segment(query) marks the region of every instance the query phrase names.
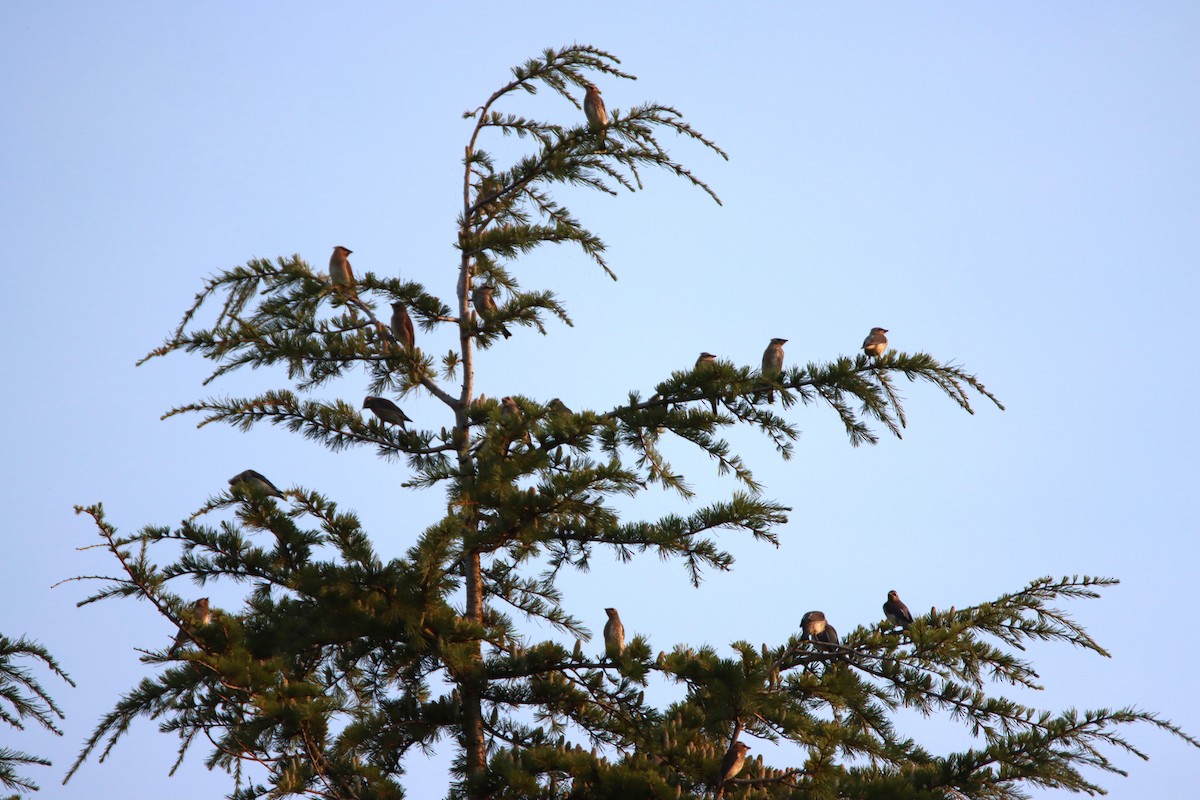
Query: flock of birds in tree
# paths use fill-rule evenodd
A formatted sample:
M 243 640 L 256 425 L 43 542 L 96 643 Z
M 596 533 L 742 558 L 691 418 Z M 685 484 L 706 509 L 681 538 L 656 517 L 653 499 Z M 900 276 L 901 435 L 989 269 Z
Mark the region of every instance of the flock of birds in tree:
M 815 610 L 804 614 L 801 620 L 801 641 L 810 641 L 824 650 L 836 650 L 841 645 L 836 630 L 821 611 Z M 589 128 L 597 136 L 598 152 L 606 152 L 605 130 L 608 123 L 608 115 L 598 87 L 588 83 L 583 105 Z M 335 288 L 353 294 L 355 281 L 348 257 L 353 251 L 341 245 L 334 247 L 329 264 L 329 279 Z M 719 798 L 727 782 L 737 776 L 744 766 L 749 745 L 735 739 L 722 759 L 716 785 Z M 414 325 L 403 302 L 392 302 L 390 331 L 396 342 L 410 352 L 415 348 Z M 605 608 L 608 619 L 603 630 L 606 654 L 615 661 L 625 651 L 625 631 L 616 608 Z M 362 408 L 370 410 L 379 420 L 404 428 L 411 419 L 392 401 L 384 397 L 366 396 Z M 248 468 L 228 480 L 230 485 L 282 499 L 284 495 L 268 478 Z M 494 295 L 495 287 L 483 283 L 472 290 L 472 303 L 485 328 L 493 325 L 498 309 Z M 762 376 L 776 381 L 783 372 L 785 338 L 772 338 L 762 356 Z M 912 614 L 893 589 L 882 608 L 888 621 L 904 630 L 913 623 Z M 862 349 L 869 357 L 880 358 L 888 348 L 887 329 L 874 327 L 863 341 Z M 208 598 L 201 598 L 191 605 L 191 624 L 199 626 L 208 625 L 212 618 Z M 503 397 L 501 401 L 501 414 L 508 420 L 521 420 L 521 411 L 512 397 Z M 703 351 L 695 362 L 696 371 L 716 365 L 717 355 Z M 191 638 L 186 628 L 181 628 L 168 652 L 171 657 Z M 571 412 L 559 399 L 555 397 L 547 406 L 556 413 Z M 501 323 L 495 328 L 507 339 L 512 333 Z M 774 390 L 768 389 L 768 401 L 774 403 Z M 717 399 L 710 399 L 713 413 L 717 412 Z

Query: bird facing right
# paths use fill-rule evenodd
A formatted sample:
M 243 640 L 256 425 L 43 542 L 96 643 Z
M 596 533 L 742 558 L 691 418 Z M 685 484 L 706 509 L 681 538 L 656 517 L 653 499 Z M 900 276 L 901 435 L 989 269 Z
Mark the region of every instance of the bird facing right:
M 251 469 L 247 469 L 230 478 L 228 482 L 231 487 L 241 485 L 246 488 L 272 496 L 280 498 L 284 497 L 281 491 L 263 475 Z
M 191 623 L 197 627 L 207 626 L 211 622 L 212 616 L 209 604 L 209 597 L 199 599 L 192 603 L 190 609 Z M 191 638 L 188 632 L 185 619 L 185 625 L 181 627 L 166 655 L 173 656 L 179 648 Z
M 888 592 L 887 599 L 882 608 L 887 619 L 894 624 L 904 628 L 909 627 L 914 621 L 910 611 L 906 605 L 900 599 L 896 590 L 892 590 Z
M 335 246 L 329 262 L 329 273 L 331 281 L 334 286 L 347 287 L 353 286 L 354 280 L 348 257 L 353 251 L 343 246 Z
M 736 741 L 730 747 L 722 759 L 717 783 L 718 797 L 722 795 L 725 783 L 738 775 L 745 765 L 746 754 L 750 747 L 740 741 Z
M 887 349 L 888 345 L 886 334 L 889 330 L 879 327 L 873 327 L 868 335 L 864 340 L 862 347 L 863 351 L 869 356 L 876 358 L 881 357 Z
M 608 619 L 603 630 L 606 653 L 610 659 L 614 660 L 623 654 L 625 647 L 625 631 L 616 608 L 605 608 Z

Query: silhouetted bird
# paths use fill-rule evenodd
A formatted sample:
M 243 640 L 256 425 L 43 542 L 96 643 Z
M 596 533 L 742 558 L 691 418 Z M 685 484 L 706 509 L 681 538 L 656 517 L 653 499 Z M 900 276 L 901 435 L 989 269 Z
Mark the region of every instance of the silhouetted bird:
M 173 656 L 181 646 L 191 639 L 188 629 L 189 624 L 198 627 L 207 626 L 211 621 L 212 615 L 209 605 L 209 598 L 202 598 L 192 603 L 189 611 L 191 619 L 183 619 L 184 624 L 177 633 L 172 645 L 169 649 L 167 655 Z
M 604 627 L 603 632 L 606 653 L 610 659 L 614 660 L 623 654 L 625 647 L 625 633 L 623 625 L 615 608 L 605 608 L 608 619 Z
M 280 490 L 263 475 L 251 469 L 246 469 L 228 480 L 229 486 L 234 487 L 240 484 L 246 489 L 261 492 L 268 495 L 283 498 L 284 496 Z
M 716 356 L 705 351 L 700 354 L 697 360 L 694 368 L 697 372 L 710 370 L 716 363 Z M 718 408 L 718 401 L 714 394 L 710 399 L 712 413 L 716 415 Z
M 371 410 L 376 417 L 385 422 L 398 425 L 403 429 L 406 423 L 412 421 L 396 404 L 389 400 L 381 397 L 367 396 L 364 400 L 362 408 Z
M 573 413 L 559 398 L 553 398 L 548 402 L 547 407 L 550 412 L 556 415 L 564 414 L 569 415 Z
M 883 605 L 883 610 L 887 619 L 894 624 L 898 625 L 902 628 L 906 628 L 912 624 L 914 620 L 908 608 L 900 599 L 897 592 L 894 590 L 888 591 L 887 600 Z

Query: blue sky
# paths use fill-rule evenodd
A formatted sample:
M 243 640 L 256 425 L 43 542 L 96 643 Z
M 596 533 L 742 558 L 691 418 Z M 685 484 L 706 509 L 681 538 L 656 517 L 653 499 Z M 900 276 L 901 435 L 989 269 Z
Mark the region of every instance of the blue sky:
M 244 434 L 159 415 L 200 396 L 248 393 L 283 383 L 261 370 L 202 388 L 206 363 L 182 355 L 134 369 L 133 363 L 167 336 L 207 275 L 252 259 L 298 253 L 320 268 L 335 243 L 353 248 L 355 269 L 413 278 L 450 297 L 457 261 L 451 245 L 468 123 L 460 118 L 508 78 L 510 68 L 550 46 L 583 41 L 613 52 L 639 80 L 601 84 L 610 110 L 653 100 L 673 105 L 732 156 L 727 163 L 682 140 L 671 148 L 722 196 L 723 208 L 665 174 L 647 174 L 645 192 L 613 198 L 565 189 L 558 196 L 607 242 L 616 284 L 573 250 L 544 251 L 516 271 L 525 287 L 555 290 L 576 322 L 545 337 L 526 330 L 486 354 L 478 370 L 482 392 L 563 398 L 571 407 L 606 408 L 692 362 L 701 349 L 754 365 L 771 336 L 786 337 L 789 364 L 853 353 L 871 325 L 887 326 L 894 347 L 964 362 L 1009 406 L 965 415 L 927 386 L 905 386 L 910 424 L 904 439 L 852 450 L 831 412 L 794 408 L 803 435 L 789 463 L 747 431 L 730 434 L 773 497 L 794 507 L 779 549 L 729 538 L 736 568 L 692 590 L 681 567 L 651 559 L 623 567 L 605 555 L 563 586 L 570 607 L 599 631 L 609 604 L 658 651 L 679 642 L 783 641 L 808 608 L 822 608 L 841 630 L 877 621 L 886 590 L 896 587 L 914 610 L 980 603 L 1043 575 L 1098 574 L 1123 580 L 1100 599 L 1066 607 L 1113 654 L 1111 661 L 1049 644 L 1030 652 L 1048 689 L 1024 700 L 1049 708 L 1134 706 L 1157 711 L 1200 734 L 1192 670 L 1200 651 L 1185 612 L 1196 573 L 1196 421 L 1186 406 L 1200 391 L 1186 332 L 1195 327 L 1200 249 L 1200 8 L 1191 3 L 993 4 L 757 4 L 734 15 L 727 4 L 431 4 L 421 9 L 387 5 L 7 2 L 0 9 L 0 186 L 0 224 L 10 282 L 0 318 L 8 359 L 0 417 L 9 421 L 3 482 L 10 556 L 0 563 L 0 632 L 38 637 L 80 684 L 74 691 L 46 679 L 68 716 L 62 740 L 34 733 L 1 743 L 52 757 L 54 768 L 26 771 L 43 785 L 42 798 L 95 796 L 98 787 L 188 799 L 223 795 L 228 780 L 201 767 L 199 753 L 169 779 L 174 742 L 143 720 L 105 764 L 88 763 L 66 789 L 58 782 L 96 720 L 143 674 L 134 647 L 161 647 L 173 633 L 145 604 L 111 602 L 75 609 L 90 587 L 61 579 L 112 571 L 72 504 L 102 501 L 119 529 L 179 522 L 247 466 L 281 484 L 314 487 L 361 513 L 385 555 L 399 555 L 443 506 L 436 492 L 404 493 L 405 467 L 377 462 L 367 449 L 334 455 L 272 428 Z M 1115 756 L 1132 777 L 1103 779 L 1113 798 L 1172 797 L 1192 787 L 1200 753 L 1161 733 L 1139 728 L 1129 733 L 1152 761 Z M 682 445 L 670 452 L 704 496 L 722 497 L 734 488 Z M 545 92 L 513 109 L 567 122 L 579 112 Z M 439 792 L 445 780 L 439 761 L 413 764 L 413 797 Z M 905 720 L 935 747 L 960 743 L 952 723 Z M 428 396 L 404 401 L 409 416 L 437 429 L 449 418 Z M 670 496 L 650 495 L 630 510 L 644 516 L 688 508 Z M 353 400 L 365 392 L 353 379 L 326 392 Z M 203 591 L 230 608 L 237 589 L 210 587 Z M 421 341 L 436 352 L 452 346 L 449 331 Z

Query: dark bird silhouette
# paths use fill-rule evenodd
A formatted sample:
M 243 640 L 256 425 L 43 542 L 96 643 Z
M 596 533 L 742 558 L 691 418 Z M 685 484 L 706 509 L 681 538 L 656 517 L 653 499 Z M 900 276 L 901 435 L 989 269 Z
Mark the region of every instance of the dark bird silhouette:
M 412 420 L 394 403 L 386 398 L 371 396 L 367 396 L 364 400 L 362 408 L 371 410 L 376 417 L 384 422 L 398 425 L 404 430 L 406 423 Z
M 211 622 L 212 616 L 209 604 L 209 598 L 202 598 L 191 604 L 189 612 L 190 620 L 185 619 L 184 624 L 177 633 L 172 645 L 169 649 L 167 655 L 174 656 L 181 646 L 192 638 L 188 631 L 189 623 L 193 626 L 198 627 L 206 626 Z
M 559 415 L 569 415 L 574 413 L 558 398 L 552 398 L 547 404 L 547 408 L 552 414 Z
M 762 357 L 762 374 L 765 379 L 772 381 L 778 381 L 783 369 L 784 355 L 783 345 L 789 340 L 777 337 L 772 338 Z M 768 391 L 768 402 L 773 403 L 774 399 L 773 389 Z
M 710 371 L 715 366 L 717 357 L 715 355 L 705 351 L 701 352 L 696 362 L 694 370 L 699 373 L 702 371 L 706 372 Z M 716 414 L 718 410 L 718 401 L 714 394 L 710 399 L 712 413 Z
M 280 498 L 284 497 L 283 493 L 270 481 L 263 475 L 251 469 L 247 469 L 230 478 L 228 482 L 231 487 L 242 486 L 243 490 L 247 489 Z
M 603 629 L 606 653 L 610 659 L 614 660 L 623 654 L 625 647 L 625 631 L 623 625 L 615 608 L 605 608 L 608 619 Z
M 864 340 L 862 347 L 863 351 L 869 356 L 876 358 L 881 357 L 887 349 L 888 345 L 888 341 L 886 336 L 887 330 L 880 327 L 873 327 L 868 335 Z
M 914 620 L 906 604 L 901 601 L 895 589 L 888 592 L 887 599 L 882 608 L 887 619 L 894 624 L 904 628 L 910 627 Z
M 396 301 L 391 304 L 393 311 L 391 319 L 391 330 L 396 339 L 405 349 L 412 351 L 415 344 L 414 326 L 405 306 L 402 302 Z
M 595 85 L 588 83 L 586 90 L 583 106 L 589 129 L 597 134 L 598 152 L 606 152 L 606 129 L 609 120 L 607 111 L 599 89 Z

